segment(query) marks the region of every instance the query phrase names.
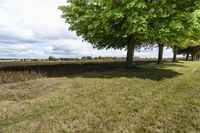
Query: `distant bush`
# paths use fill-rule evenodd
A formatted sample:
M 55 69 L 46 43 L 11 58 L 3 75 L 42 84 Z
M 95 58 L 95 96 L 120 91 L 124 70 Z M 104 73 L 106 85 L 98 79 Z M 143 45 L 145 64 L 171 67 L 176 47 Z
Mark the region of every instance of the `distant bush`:
M 58 58 L 54 58 L 53 56 L 49 56 L 48 61 L 60 61 L 60 59 Z
M 60 61 L 76 61 L 80 59 L 77 58 L 60 58 Z
M 92 60 L 94 59 L 90 56 L 85 56 L 80 59 L 82 60 Z
M 40 59 L 32 59 L 30 60 L 35 62 L 42 61 Z
M 100 57 L 96 57 L 93 59 L 97 60 L 110 61 L 114 60 L 115 61 L 122 61 L 126 59 L 123 57 L 104 57 L 98 56 Z

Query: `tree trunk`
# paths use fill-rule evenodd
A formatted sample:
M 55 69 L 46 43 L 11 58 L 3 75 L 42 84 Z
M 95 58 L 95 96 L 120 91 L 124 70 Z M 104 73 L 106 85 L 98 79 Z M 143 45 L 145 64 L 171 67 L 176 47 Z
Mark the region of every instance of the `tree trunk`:
M 176 62 L 177 60 L 177 46 L 174 46 L 173 51 L 174 55 L 173 53 L 173 58 L 172 62 Z
M 157 64 L 162 64 L 163 58 L 163 56 L 164 44 L 158 44 L 159 47 L 158 58 Z
M 187 50 L 186 61 L 190 60 L 189 59 L 189 50 Z
M 196 55 L 192 54 L 191 61 L 194 61 L 195 56 Z
M 197 60 L 199 60 L 200 59 L 200 55 L 197 55 Z
M 129 36 L 128 38 L 127 51 L 126 63 L 125 67 L 128 68 L 132 68 L 133 66 L 134 53 L 135 47 L 133 40 L 133 36 Z

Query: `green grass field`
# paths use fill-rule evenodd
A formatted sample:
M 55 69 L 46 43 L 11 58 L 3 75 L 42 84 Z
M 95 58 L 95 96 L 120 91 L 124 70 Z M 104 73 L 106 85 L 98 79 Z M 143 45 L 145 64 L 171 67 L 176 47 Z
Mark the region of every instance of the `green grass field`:
M 68 77 L 52 78 L 44 78 L 21 83 L 1 84 L 0 87 L 0 132 L 4 133 L 15 132 L 90 132 L 130 132 L 141 133 L 145 132 L 160 133 L 171 133 L 175 132 L 186 133 L 196 133 L 200 132 L 200 62 L 181 62 L 177 63 L 167 63 L 163 65 L 148 65 L 129 70 L 121 69 L 114 69 L 110 71 L 92 72 L 80 74 Z

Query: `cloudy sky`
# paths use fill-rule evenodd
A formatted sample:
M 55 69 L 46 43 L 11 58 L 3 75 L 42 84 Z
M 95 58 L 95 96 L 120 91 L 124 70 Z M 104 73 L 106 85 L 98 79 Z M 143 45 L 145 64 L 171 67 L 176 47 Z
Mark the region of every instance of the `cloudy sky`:
M 123 50 L 99 50 L 93 49 L 91 45 L 83 42 L 81 38 L 77 37 L 75 33 L 68 31 L 68 24 L 65 24 L 64 20 L 60 17 L 62 13 L 58 10 L 58 6 L 66 3 L 65 0 L 0 0 L 0 58 L 48 58 L 49 56 L 60 57 L 66 57 L 70 58 L 86 56 L 109 56 L 124 57 L 127 53 Z M 157 57 L 157 49 L 152 50 L 142 50 L 136 53 L 136 56 L 145 57 Z M 171 57 L 172 53 L 170 49 L 165 50 L 165 57 Z

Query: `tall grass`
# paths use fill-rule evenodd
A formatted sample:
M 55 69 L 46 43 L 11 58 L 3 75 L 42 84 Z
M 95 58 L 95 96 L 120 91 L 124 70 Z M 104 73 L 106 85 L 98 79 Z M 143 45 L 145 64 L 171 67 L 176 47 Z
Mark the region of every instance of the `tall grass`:
M 4 83 L 8 83 L 24 81 L 41 78 L 44 77 L 63 77 L 71 75 L 78 74 L 85 72 L 98 71 L 106 70 L 116 68 L 121 68 L 125 65 L 123 61 L 95 61 L 87 62 L 81 61 L 83 62 L 8 62 L 0 63 L 0 84 Z M 153 60 L 142 60 L 140 61 L 135 61 L 135 64 L 140 65 L 154 63 L 157 61 Z
M 20 71 L 16 72 L 11 71 L 9 72 L 10 71 L 4 72 L 6 71 L 0 71 L 0 84 L 6 83 L 21 82 L 29 80 L 41 78 L 46 76 L 46 75 L 39 72 L 33 71 L 22 71 L 24 72 Z

